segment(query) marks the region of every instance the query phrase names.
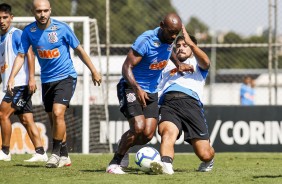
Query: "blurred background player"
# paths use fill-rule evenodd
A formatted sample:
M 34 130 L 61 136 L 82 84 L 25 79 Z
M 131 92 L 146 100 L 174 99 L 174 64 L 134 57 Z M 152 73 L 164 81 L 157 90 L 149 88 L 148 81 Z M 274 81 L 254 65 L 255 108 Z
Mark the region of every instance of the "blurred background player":
M 53 136 L 53 145 L 52 154 L 46 164 L 46 168 L 56 168 L 71 165 L 71 161 L 68 155 L 66 139 L 66 133 L 65 112 L 68 107 L 76 86 L 77 78 L 77 74 L 74 68 L 70 54 L 69 47 L 73 48 L 76 53 L 85 65 L 90 69 L 94 85 L 100 85 L 101 81 L 101 77 L 92 63 L 89 57 L 80 44 L 80 43 L 74 33 L 67 24 L 50 18 L 51 12 L 50 2 L 47 0 L 34 0 L 32 6 L 32 12 L 36 20 L 36 21 L 26 26 L 23 32 L 22 37 L 23 49 L 20 49 L 15 62 L 20 62 L 17 60 L 23 60 L 24 57 L 31 45 L 37 56 L 41 69 L 42 95 L 45 110 L 48 114 L 52 126 Z M 12 72 L 8 85 L 8 89 L 10 92 L 13 87 L 14 76 Z
M 240 89 L 240 104 L 243 105 L 254 105 L 254 96 L 255 92 L 254 88 L 255 84 L 253 79 L 249 76 L 245 76 L 243 79 L 243 82 Z
M 162 79 L 159 86 L 161 90 L 159 94 L 161 107 L 160 108 L 158 131 L 161 136 L 161 145 L 160 149 L 161 159 L 162 162 L 154 162 L 150 165 L 153 172 L 158 173 L 173 174 L 174 172 L 172 164 L 174 157 L 174 144 L 184 130 L 184 140 L 193 146 L 194 152 L 202 162 L 197 171 L 210 171 L 213 167 L 214 150 L 210 145 L 208 127 L 204 115 L 204 111 L 202 102 L 203 98 L 203 89 L 210 65 L 210 61 L 207 55 L 197 46 L 197 42 L 195 38 L 188 35 L 184 26 L 183 25 L 182 30 L 184 36 L 177 37 L 176 42 L 176 54 L 179 60 L 188 64 L 191 65 L 194 70 L 183 75 L 180 75 L 174 65 L 170 62 L 163 71 L 162 75 Z
M 116 174 L 125 174 L 120 165 L 123 158 L 129 148 L 135 145 L 143 145 L 149 142 L 152 138 L 155 132 L 157 126 L 158 108 L 158 91 L 157 86 L 161 72 L 167 64 L 169 58 L 173 57 L 175 64 L 179 69 L 181 71 L 187 69 L 185 65 L 179 64 L 172 55 L 173 42 L 181 30 L 182 23 L 180 18 L 176 13 L 171 13 L 166 15 L 160 23 L 160 26 L 153 30 L 146 31 L 137 38 L 133 44 L 122 67 L 122 73 L 123 77 L 117 85 L 117 93 L 120 104 L 120 110 L 128 120 L 130 129 L 122 135 L 121 139 L 118 145 L 117 151 L 107 167 L 106 172 Z
M 14 112 L 16 114 L 26 129 L 29 136 L 35 148 L 35 153 L 32 158 L 24 161 L 30 162 L 47 161 L 48 157 L 43 148 L 39 132 L 35 124 L 33 119 L 31 98 L 36 89 L 34 77 L 34 55 L 31 49 L 28 50 L 27 55 L 23 61 L 23 65 L 20 69 L 15 78 L 15 82 L 13 92 L 13 96 L 6 92 L 8 79 L 12 69 L 17 53 L 21 46 L 21 37 L 22 31 L 16 28 L 11 26 L 13 15 L 11 6 L 3 2 L 0 6 L 0 30 L 1 34 L 0 39 L 0 58 L 1 76 L 3 84 L 3 91 L 6 93 L 2 101 L 0 105 L 0 119 L 2 143 L 2 149 L 0 152 L 0 160 L 9 161 L 11 160 L 11 153 L 9 152 L 12 129 L 10 117 Z

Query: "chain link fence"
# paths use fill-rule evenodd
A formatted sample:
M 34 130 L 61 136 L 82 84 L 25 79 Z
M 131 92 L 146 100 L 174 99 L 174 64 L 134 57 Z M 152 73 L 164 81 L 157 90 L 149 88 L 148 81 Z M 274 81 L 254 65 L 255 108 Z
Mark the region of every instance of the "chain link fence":
M 106 79 L 109 104 L 118 104 L 116 96 L 115 86 L 121 76 L 121 66 L 131 45 L 139 34 L 149 29 L 153 29 L 158 26 L 164 15 L 169 12 L 177 12 L 180 16 L 189 33 L 196 36 L 200 47 L 206 52 L 212 61 L 212 65 L 205 89 L 205 95 L 204 104 L 209 105 L 239 105 L 240 101 L 239 93 L 243 77 L 247 75 L 251 76 L 255 82 L 255 105 L 282 105 L 282 76 L 281 72 L 282 60 L 282 25 L 278 24 L 282 19 L 282 2 L 275 0 L 239 0 L 235 1 L 219 0 L 117 0 L 68 0 L 62 1 L 54 0 L 50 0 L 52 8 L 52 16 L 87 16 L 97 19 L 99 27 L 102 61 L 107 64 L 103 65 L 102 71 Z M 13 7 L 14 16 L 32 16 L 30 12 L 32 0 L 14 0 L 8 3 Z M 105 22 L 109 16 L 109 23 Z M 109 56 L 105 56 L 108 52 Z

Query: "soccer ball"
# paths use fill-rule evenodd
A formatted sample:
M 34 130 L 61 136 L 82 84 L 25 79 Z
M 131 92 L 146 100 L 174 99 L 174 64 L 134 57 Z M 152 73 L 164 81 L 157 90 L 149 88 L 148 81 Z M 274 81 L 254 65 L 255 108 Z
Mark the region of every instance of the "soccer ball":
M 135 158 L 135 162 L 139 167 L 140 170 L 147 173 L 151 171 L 150 166 L 151 162 L 155 161 L 159 161 L 161 160 L 159 152 L 154 148 L 150 147 L 143 147 L 137 152 Z

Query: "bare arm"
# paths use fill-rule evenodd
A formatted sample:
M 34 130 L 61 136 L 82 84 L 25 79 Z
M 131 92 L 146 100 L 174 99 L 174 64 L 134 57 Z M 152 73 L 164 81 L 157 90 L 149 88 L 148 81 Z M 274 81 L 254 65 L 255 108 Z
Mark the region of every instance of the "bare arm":
M 34 54 L 32 50 L 32 47 L 30 47 L 27 54 L 27 58 L 29 73 L 29 92 L 31 93 L 35 93 L 35 92 L 37 88 L 35 80 L 35 58 Z
M 182 26 L 182 29 L 183 35 L 185 39 L 185 41 L 187 44 L 191 49 L 198 62 L 199 67 L 205 70 L 208 70 L 210 66 L 210 61 L 208 57 L 205 52 L 202 51 L 190 38 L 190 37 L 185 28 L 183 24 Z
M 142 89 L 136 81 L 134 76 L 132 72 L 132 69 L 142 60 L 142 56 L 140 55 L 135 51 L 131 49 L 130 50 L 127 55 L 127 57 L 122 67 L 122 74 L 125 79 L 132 88 L 137 95 L 139 102 L 144 106 L 146 106 L 146 99 L 148 99 L 147 93 Z
M 99 87 L 102 81 L 101 75 L 100 74 L 96 69 L 92 62 L 91 62 L 90 58 L 80 44 L 75 50 L 76 53 L 82 61 L 89 69 L 92 75 L 92 80 L 95 86 L 96 86 L 96 83 Z
M 12 90 L 14 87 L 14 79 L 17 74 L 21 68 L 24 62 L 24 60 L 25 54 L 19 53 L 15 59 L 12 69 L 7 85 L 7 92 L 9 92 L 12 96 L 13 94 Z

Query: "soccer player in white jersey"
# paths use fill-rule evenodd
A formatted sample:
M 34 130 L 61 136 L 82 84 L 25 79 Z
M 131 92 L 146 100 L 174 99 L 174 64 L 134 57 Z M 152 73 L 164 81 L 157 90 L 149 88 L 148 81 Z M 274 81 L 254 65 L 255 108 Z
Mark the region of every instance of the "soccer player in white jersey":
M 173 174 L 174 172 L 172 165 L 174 154 L 174 144 L 184 131 L 184 140 L 192 145 L 195 153 L 202 162 L 197 170 L 203 172 L 212 170 L 213 164 L 214 150 L 210 145 L 208 128 L 206 120 L 204 116 L 204 111 L 202 102 L 203 90 L 208 71 L 210 65 L 210 61 L 207 55 L 197 46 L 197 42 L 195 38 L 188 35 L 184 26 L 183 25 L 182 30 L 184 36 L 179 36 L 176 40 L 176 54 L 178 59 L 183 62 L 192 66 L 193 70 L 182 75 L 180 75 L 175 67 L 172 63 L 169 63 L 163 71 L 162 75 L 162 79 L 159 85 L 160 90 L 159 94 L 160 98 L 159 103 L 161 105 L 159 115 L 159 121 L 158 130 L 161 137 L 161 145 L 160 149 L 161 159 L 162 162 L 154 162 L 151 166 L 153 171 L 157 173 Z
M 77 74 L 74 68 L 73 62 L 71 58 L 69 48 L 71 47 L 76 53 L 85 65 L 91 70 L 93 85 L 100 85 L 101 81 L 101 76 L 92 63 L 90 58 L 80 44 L 80 43 L 74 33 L 67 24 L 50 18 L 51 12 L 50 2 L 47 0 L 34 0 L 32 6 L 32 12 L 36 20 L 36 21 L 26 26 L 23 31 L 22 38 L 23 49 L 20 49 L 15 62 L 23 59 L 31 45 L 38 59 L 41 69 L 42 95 L 45 110 L 48 114 L 52 127 L 53 145 L 52 154 L 46 164 L 46 168 L 55 168 L 72 165 L 68 154 L 66 143 L 66 125 L 64 116 L 74 92 L 77 80 Z M 12 72 L 8 85 L 9 92 L 13 86 L 14 76 Z
M 21 37 L 22 31 L 16 28 L 11 26 L 13 17 L 12 12 L 12 7 L 6 3 L 2 3 L 0 6 L 0 53 L 0 59 L 1 75 L 3 86 L 3 91 L 5 95 L 0 105 L 0 119 L 2 143 L 2 149 L 0 152 L 0 160 L 7 161 L 11 161 L 10 142 L 12 129 L 10 117 L 13 113 L 17 115 L 24 126 L 35 148 L 35 153 L 32 158 L 24 161 L 30 162 L 47 161 L 48 157 L 43 148 L 39 132 L 33 120 L 31 95 L 35 92 L 36 88 L 34 77 L 34 56 L 31 49 L 29 49 L 28 53 L 23 65 L 15 78 L 15 87 L 13 91 L 14 95 L 10 95 L 7 91 L 7 84 L 10 73 L 11 73 L 15 58 L 21 45 Z

